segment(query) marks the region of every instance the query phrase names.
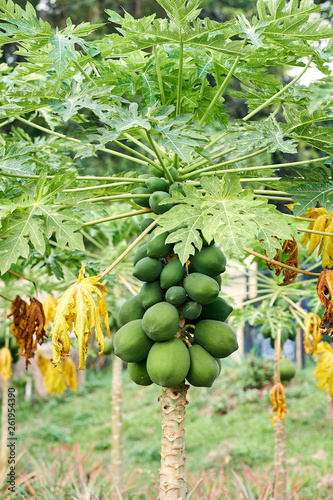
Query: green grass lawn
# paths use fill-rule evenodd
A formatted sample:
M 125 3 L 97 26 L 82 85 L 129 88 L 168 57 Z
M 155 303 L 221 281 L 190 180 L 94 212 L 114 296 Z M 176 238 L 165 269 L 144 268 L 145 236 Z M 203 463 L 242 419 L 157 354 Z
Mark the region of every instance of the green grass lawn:
M 243 387 L 249 372 L 234 362 L 226 361 L 223 365 L 221 375 L 211 389 L 191 388 L 189 392 L 186 420 L 186 436 L 187 470 L 199 477 L 202 469 L 219 469 L 223 466 L 227 476 L 233 470 L 240 474 L 246 464 L 259 475 L 266 485 L 272 478 L 272 472 L 265 478 L 265 470 L 274 463 L 274 429 L 270 418 L 271 404 L 269 398 L 270 387 L 243 391 Z M 16 468 L 27 474 L 34 467 L 47 466 L 48 474 L 65 474 L 66 463 L 57 464 L 60 443 L 65 443 L 69 447 L 79 442 L 81 454 L 94 447 L 90 459 L 94 462 L 102 459 L 104 464 L 109 464 L 111 448 L 111 394 L 112 372 L 110 367 L 99 373 L 87 372 L 87 385 L 78 389 L 77 393 L 67 392 L 60 397 L 54 396 L 28 404 L 24 401 L 20 390 L 17 407 L 17 425 L 18 451 L 29 450 L 29 454 L 24 455 Z M 311 374 L 314 369 L 312 365 L 300 372 L 286 390 L 288 413 L 286 417 L 287 452 L 290 482 L 294 479 L 298 470 L 300 480 L 306 481 L 298 498 L 309 500 L 333 498 L 332 464 L 333 460 L 332 427 L 325 418 L 328 401 L 327 395 L 318 388 Z M 149 484 L 154 482 L 158 473 L 161 436 L 159 398 L 161 388 L 155 385 L 141 388 L 130 381 L 128 374 L 123 371 L 123 447 L 124 469 L 127 473 L 140 473 L 140 480 Z M 325 493 L 319 493 L 318 485 L 326 486 Z M 131 493 L 128 498 L 148 498 Z M 50 493 L 50 499 L 57 498 L 58 493 Z M 58 485 L 59 480 L 55 477 L 52 482 Z

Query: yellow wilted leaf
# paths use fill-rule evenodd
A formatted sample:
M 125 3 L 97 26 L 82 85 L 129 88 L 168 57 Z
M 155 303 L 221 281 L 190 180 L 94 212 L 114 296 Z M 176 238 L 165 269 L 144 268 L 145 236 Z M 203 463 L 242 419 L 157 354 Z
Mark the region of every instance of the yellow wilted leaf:
M 13 361 L 12 357 L 11 352 L 7 347 L 3 347 L 0 351 L 0 371 L 2 378 L 4 381 L 10 379 L 10 378 L 12 374 L 11 363 Z
M 306 247 L 309 242 L 308 254 L 312 254 L 319 245 L 318 256 L 322 254 L 322 267 L 326 267 L 330 268 L 333 267 L 333 241 L 332 236 L 327 236 L 311 233 L 305 233 L 302 238 L 301 243 L 303 247 Z M 333 210 L 329 214 L 324 207 L 319 207 L 321 208 L 308 209 L 306 213 L 300 216 L 301 217 L 313 219 L 308 225 L 308 229 L 313 230 L 330 233 L 333 233 Z
M 42 303 L 43 308 L 45 316 L 45 327 L 47 327 L 49 323 L 53 322 L 58 301 L 52 295 L 48 294 L 46 298 Z
M 98 280 L 100 276 L 84 278 L 85 262 L 81 268 L 77 282 L 70 287 L 64 294 L 59 301 L 51 332 L 52 340 L 52 350 L 53 362 L 57 367 L 64 356 L 68 355 L 71 343 L 69 334 L 74 328 L 74 332 L 78 340 L 79 354 L 80 360 L 79 365 L 79 369 L 84 369 L 88 348 L 88 342 L 91 337 L 91 329 L 95 326 L 95 334 L 100 350 L 99 354 L 102 354 L 104 347 L 104 337 L 102 325 L 102 317 L 109 337 L 110 339 L 110 333 L 106 303 L 105 301 L 106 289 Z M 97 305 L 93 296 L 95 292 L 97 295 Z
M 309 312 L 306 317 L 304 321 L 305 328 L 304 343 L 304 348 L 306 353 L 311 354 L 315 351 L 318 344 L 321 341 L 322 335 L 320 331 L 320 321 L 321 323 L 320 317 L 316 314 Z
M 322 341 L 317 345 L 317 349 L 314 353 L 314 358 L 317 364 L 313 374 L 318 381 L 317 384 L 322 390 L 328 391 L 330 396 L 333 397 L 333 353 L 332 346 L 326 342 Z
M 69 387 L 71 390 L 76 391 L 77 389 L 77 373 L 75 364 L 73 360 L 67 357 L 66 359 L 65 357 L 62 363 L 63 371 L 66 383 Z
M 76 369 L 75 364 L 70 358 L 65 358 L 63 362 L 63 373 L 59 372 L 53 365 L 49 359 L 45 356 L 43 352 L 39 351 L 37 359 L 37 364 L 43 376 L 43 382 L 49 394 L 55 394 L 61 395 L 67 388 L 67 386 L 74 391 L 78 390 L 77 389 L 77 384 Z
M 273 419 L 273 425 L 275 425 L 278 419 L 283 420 L 285 417 L 285 413 L 288 411 L 285 400 L 285 393 L 283 385 L 280 383 L 276 383 L 273 387 L 270 394 L 270 400 L 273 405 L 272 412 L 277 413 L 273 416 L 270 417 Z

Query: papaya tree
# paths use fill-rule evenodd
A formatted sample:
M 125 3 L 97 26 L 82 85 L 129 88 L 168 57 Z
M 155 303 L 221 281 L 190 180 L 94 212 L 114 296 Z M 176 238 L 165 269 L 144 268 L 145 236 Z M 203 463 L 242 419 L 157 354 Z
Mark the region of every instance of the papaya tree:
M 220 360 L 238 347 L 234 331 L 225 321 L 232 309 L 219 299 L 220 276 L 225 270 L 226 256 L 242 261 L 249 252 L 297 275 L 303 270 L 276 257 L 286 241 L 299 241 L 299 234 L 323 235 L 323 267 L 333 266 L 332 226 L 305 228 L 319 216 L 318 205 L 330 217 L 333 186 L 330 167 L 333 144 L 333 129 L 331 125 L 332 81 L 329 68 L 333 45 L 331 28 L 314 15 L 321 9 L 307 0 L 285 2 L 281 0 L 257 1 L 257 15 L 248 21 L 243 15 L 223 24 L 200 16 L 202 0 L 156 0 L 166 13 L 164 19 L 152 15 L 138 19 L 107 10 L 111 33 L 90 41 L 88 35 L 102 27 L 84 22 L 76 26 L 68 18 L 66 28 L 53 30 L 28 3 L 24 10 L 10 0 L 0 0 L 1 45 L 16 44 L 16 65 L 1 64 L 1 199 L 0 272 L 5 276 L 12 266 L 38 274 L 43 261 L 58 273 L 72 255 L 81 255 L 79 278 L 61 297 L 52 329 L 53 361 L 57 367 L 70 350 L 69 332 L 74 323 L 83 370 L 93 326 L 102 353 L 108 320 L 105 298 L 108 286 L 107 276 L 139 243 L 133 275 L 144 283 L 138 297 L 134 297 L 122 313 L 124 323 L 115 336 L 115 354 L 132 364 L 129 372 L 136 383 L 155 383 L 162 386 L 162 437 L 160 499 L 186 498 L 184 442 L 186 395 L 189 385 L 210 386 L 220 372 Z M 84 275 L 84 255 L 87 250 L 86 230 L 114 220 L 148 214 L 138 237 L 104 271 L 98 261 Z M 98 157 L 100 151 L 126 164 L 126 172 L 86 175 L 82 166 L 89 157 Z M 313 67 L 322 72 L 322 79 L 305 86 L 301 79 Z M 235 120 L 229 111 L 234 104 L 248 108 L 244 116 Z M 117 202 L 129 202 L 130 210 L 113 214 Z M 276 77 L 275 68 L 287 69 L 286 82 Z M 277 207 L 277 203 L 290 204 L 283 214 Z

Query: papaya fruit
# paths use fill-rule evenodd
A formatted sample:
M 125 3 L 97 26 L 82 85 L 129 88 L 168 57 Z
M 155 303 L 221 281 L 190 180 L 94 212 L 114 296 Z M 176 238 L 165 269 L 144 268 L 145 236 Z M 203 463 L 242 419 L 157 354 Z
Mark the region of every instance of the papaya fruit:
M 146 185 L 151 192 L 160 191 L 168 192 L 168 186 L 167 182 L 163 179 L 158 177 L 151 177 L 146 181 Z
M 204 348 L 199 345 L 193 345 L 188 349 L 190 357 L 190 368 L 187 374 L 186 378 L 189 383 L 194 386 L 199 387 L 211 387 L 213 383 L 217 377 L 219 373 L 219 366 L 215 358 L 208 353 Z
M 176 191 L 181 193 L 181 194 L 185 196 L 185 193 L 183 189 L 183 184 L 180 182 L 175 182 L 171 184 L 169 190 L 169 194 L 172 195 L 172 192 Z
M 215 357 L 214 359 L 215 359 L 218 365 L 218 376 L 220 375 L 222 367 L 222 364 L 220 359 Z
M 148 226 L 153 223 L 155 219 L 151 218 L 146 218 L 142 220 L 140 224 L 140 228 L 142 232 L 146 229 L 147 229 Z
M 213 302 L 217 299 L 219 292 L 219 287 L 217 282 L 212 278 L 204 274 L 200 273 L 191 273 L 185 278 L 183 283 L 186 291 L 189 297 L 193 300 L 201 304 L 207 305 Z
M 123 303 L 118 312 L 118 316 L 120 327 L 131 321 L 140 319 L 144 316 L 145 310 L 141 304 L 139 299 L 139 295 L 137 295 L 132 297 Z
M 281 359 L 280 360 L 280 375 L 281 381 L 290 381 L 295 376 L 296 372 L 294 365 L 290 359 L 285 357 Z
M 104 355 L 108 355 L 112 354 L 113 350 L 113 343 L 112 339 L 105 339 L 104 345 L 104 349 L 103 353 Z
M 213 276 L 213 279 L 216 280 L 219 286 L 219 290 L 221 291 L 222 283 L 222 276 L 220 275 L 216 275 L 218 276 Z
M 186 299 L 186 292 L 184 288 L 180 286 L 172 286 L 167 290 L 165 295 L 166 301 L 175 306 L 178 306 L 184 303 Z
M 145 333 L 142 327 L 142 322 L 141 318 L 127 323 L 118 330 L 114 337 L 114 351 L 116 355 L 124 361 L 129 362 L 137 362 L 146 359 L 149 351 L 154 343 Z
M 166 258 L 171 252 L 174 244 L 166 244 L 165 241 L 169 234 L 168 232 L 156 235 L 154 230 L 149 236 L 147 242 L 147 255 L 154 258 L 159 259 Z
M 171 339 L 177 332 L 179 325 L 179 315 L 177 309 L 172 305 L 167 302 L 160 302 L 149 308 L 145 313 L 142 319 L 142 328 L 148 337 L 155 341 L 163 341 Z
M 289 337 L 289 329 L 286 327 L 282 327 L 281 330 L 281 344 L 285 343 L 286 341 Z M 270 334 L 271 337 L 274 341 L 277 337 L 277 329 L 273 329 Z
M 178 179 L 179 175 L 179 173 L 177 169 L 171 166 L 171 167 L 168 168 L 169 172 L 170 172 L 171 176 L 175 182 Z
M 161 169 L 156 168 L 152 166 L 150 167 L 149 167 L 151 174 L 148 178 L 150 178 L 152 176 L 159 177 L 163 177 L 164 173 L 165 172 Z
M 201 315 L 202 308 L 201 304 L 198 303 L 193 301 L 188 301 L 184 306 L 182 310 L 183 315 L 186 319 L 190 319 L 192 320 L 197 318 Z
M 160 285 L 159 280 L 151 282 L 148 282 L 143 285 L 138 296 L 138 299 L 141 305 L 144 309 L 148 309 L 155 304 L 163 301 L 164 295 Z
M 182 281 L 184 276 L 185 268 L 181 263 L 179 259 L 174 259 L 169 262 L 166 265 L 163 269 L 160 276 L 160 282 L 162 289 L 167 289 L 173 286 L 179 285 Z
M 235 331 L 231 326 L 223 322 L 214 320 L 200 320 L 195 327 L 194 336 L 195 342 L 204 348 L 213 356 L 219 358 L 225 358 L 238 349 L 238 345 Z
M 154 213 L 158 214 L 162 214 L 169 210 L 173 207 L 173 203 L 169 203 L 161 205 L 159 205 L 160 202 L 165 199 L 171 199 L 170 195 L 168 193 L 161 191 L 154 191 L 149 198 L 149 206 L 153 211 Z
M 163 266 L 160 260 L 149 257 L 144 257 L 137 262 L 134 268 L 133 272 L 133 276 L 142 281 L 150 282 L 152 281 L 156 281 L 159 277 L 161 273 Z
M 153 383 L 148 374 L 146 366 L 146 359 L 139 362 L 130 363 L 129 362 L 127 367 L 130 378 L 138 385 L 147 386 L 151 385 Z
M 139 260 L 140 260 L 145 257 L 147 257 L 147 244 L 143 244 L 142 246 L 138 247 L 134 255 L 133 261 L 133 265 L 135 266 Z
M 260 332 L 264 339 L 265 338 L 269 338 L 271 335 L 271 326 L 269 322 L 265 321 L 262 326 Z
M 150 208 L 149 201 L 150 197 L 146 196 L 145 196 L 141 198 L 137 197 L 133 198 L 133 201 L 138 205 L 146 208 Z M 140 195 L 140 194 L 147 195 L 151 195 L 151 191 L 148 188 L 144 187 L 137 187 L 139 188 L 134 188 L 131 192 L 131 194 Z
M 143 179 L 147 179 L 151 177 L 151 174 L 149 173 L 145 173 L 147 174 L 140 174 L 138 177 L 138 178 Z
M 213 277 L 224 272 L 226 264 L 226 259 L 222 251 L 218 247 L 214 246 L 203 247 L 200 251 L 197 250 L 194 255 L 190 257 L 190 261 L 196 272 L 197 272 Z
M 285 310 L 289 309 L 289 304 L 285 299 L 279 298 L 275 301 L 274 305 L 277 306 L 281 307 Z
M 152 381 L 158 385 L 166 387 L 174 387 L 181 383 L 186 377 L 190 367 L 190 356 L 187 348 L 181 340 L 177 338 L 173 338 L 163 342 L 156 342 L 149 352 L 147 360 L 147 372 Z
M 288 332 L 288 336 L 290 340 L 294 341 L 296 340 L 297 332 L 296 327 L 293 323 L 288 330 L 289 330 Z
M 224 322 L 231 313 L 233 311 L 233 307 L 224 299 L 219 297 L 214 301 L 207 305 L 202 305 L 202 312 L 199 319 L 208 319 L 220 321 Z

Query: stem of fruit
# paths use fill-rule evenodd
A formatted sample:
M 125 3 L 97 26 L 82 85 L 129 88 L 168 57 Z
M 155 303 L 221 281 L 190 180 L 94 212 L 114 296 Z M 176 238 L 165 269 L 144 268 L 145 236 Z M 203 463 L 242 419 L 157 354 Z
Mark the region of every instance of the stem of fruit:
M 164 161 L 156 144 L 150 134 L 148 130 L 146 133 L 147 133 L 148 140 L 154 151 L 157 157 L 169 182 L 170 182 L 171 185 L 174 181 Z
M 222 166 L 224 166 L 248 159 L 259 155 L 267 151 L 267 147 L 256 152 L 239 157 L 234 158 L 230 160 L 213 165 L 204 168 L 188 174 L 186 175 L 180 176 L 180 180 L 184 180 L 201 175 L 211 175 L 211 171 Z M 242 171 L 241 167 L 240 169 L 235 169 L 235 171 Z M 228 169 L 227 171 L 223 173 L 229 172 L 229 170 Z
M 318 276 L 319 278 L 320 273 L 314 273 L 306 271 L 300 269 L 280 262 L 273 259 L 269 259 L 269 258 L 252 250 L 245 247 L 242 247 L 244 251 L 264 260 L 269 263 L 294 271 L 298 273 L 305 274 L 305 275 Z
M 151 209 L 141 209 L 143 210 L 139 210 L 125 213 L 113 216 L 84 223 L 81 227 L 85 227 L 110 221 L 116 220 L 133 216 L 149 213 L 153 212 L 152 211 Z
M 185 500 L 186 496 L 185 471 L 185 408 L 188 403 L 186 397 L 189 386 L 184 382 L 173 388 L 162 387 L 162 395 L 159 399 L 161 404 L 162 416 L 162 427 L 163 433 L 161 445 L 160 491 L 159 494 L 159 500 Z
M 90 186 L 88 186 L 80 188 L 64 189 L 63 192 L 81 192 L 100 189 L 111 187 L 117 187 L 119 186 L 131 184 L 130 180 L 129 182 L 123 181 L 125 182 L 120 182 L 105 184 Z
M 122 261 L 133 248 L 155 227 L 160 219 L 160 217 L 159 217 L 144 230 L 140 235 L 112 264 L 99 276 L 99 280 L 105 277 L 118 263 Z
M 185 174 L 190 172 L 203 165 L 208 163 L 207 159 L 204 159 L 192 164 L 188 167 L 182 170 L 182 174 Z M 220 151 L 212 156 L 211 159 L 212 160 L 216 159 L 229 153 L 236 149 L 237 148 L 233 147 L 227 149 L 223 151 Z M 220 150 L 224 148 L 218 148 Z
M 110 200 L 119 201 L 128 199 L 145 198 L 149 198 L 151 194 L 135 194 L 127 193 L 125 194 L 113 195 L 94 198 L 87 199 L 79 201 L 78 204 L 89 202 L 94 202 Z
M 148 163 L 155 168 L 156 168 L 156 163 L 152 160 L 143 155 L 132 148 L 124 144 L 117 140 L 115 140 L 112 142 L 125 150 L 131 154 Z
M 125 138 L 126 138 L 150 154 L 154 157 L 155 155 L 154 151 L 152 150 L 142 142 L 137 139 L 127 132 L 123 134 Z
M 221 86 L 216 93 L 210 104 L 206 110 L 200 121 L 200 125 L 203 125 L 205 122 L 207 117 L 211 112 L 214 107 L 223 94 L 232 76 L 234 71 L 237 66 L 241 56 L 237 56 L 233 64 L 228 73 Z
M 19 116 L 15 116 L 15 118 L 24 123 L 44 132 L 58 137 L 69 141 L 75 143 L 80 144 L 83 142 L 79 140 L 54 131 L 36 124 Z M 99 151 L 105 152 L 140 164 L 147 166 L 147 163 L 149 163 L 145 157 L 145 161 L 138 158 L 133 157 L 107 148 L 99 148 Z M 91 144 L 87 144 L 87 146 L 89 145 Z
M 163 81 L 161 72 L 160 68 L 159 59 L 156 46 L 154 46 L 153 49 L 155 60 L 155 65 L 157 76 L 158 82 L 161 98 L 161 102 L 164 107 L 165 104 L 165 96 L 164 92 Z
M 301 78 L 306 71 L 310 65 L 312 60 L 311 56 L 308 62 L 301 72 L 290 82 L 278 92 L 269 99 L 255 109 L 243 118 L 243 121 L 246 121 L 273 102 L 276 98 L 283 94 L 289 88 Z

